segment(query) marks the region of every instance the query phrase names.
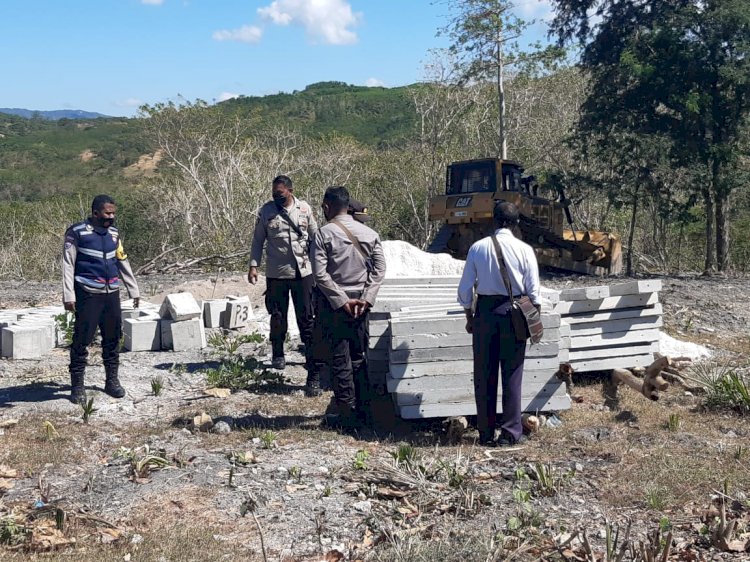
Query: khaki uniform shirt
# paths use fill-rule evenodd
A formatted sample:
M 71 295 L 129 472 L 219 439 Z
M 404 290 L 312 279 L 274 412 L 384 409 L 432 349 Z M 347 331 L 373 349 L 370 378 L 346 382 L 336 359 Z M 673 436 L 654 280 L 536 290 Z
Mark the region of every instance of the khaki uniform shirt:
M 250 267 L 257 267 L 261 264 L 264 244 L 266 245 L 266 274 L 267 278 L 288 279 L 296 278 L 298 269 L 301 277 L 310 276 L 312 272 L 308 250 L 312 238 L 317 230 L 317 225 L 310 204 L 295 197 L 291 206 L 286 209 L 291 219 L 303 233 L 302 239 L 281 215 L 274 201 L 264 204 L 258 215 L 251 248 Z
M 340 227 L 330 222 L 319 229 L 315 235 L 312 248 L 313 274 L 317 287 L 328 299 L 333 309 L 337 309 L 345 305 L 349 298 L 346 292 L 362 294 L 361 298 L 372 306 L 385 276 L 386 265 L 382 245 L 377 232 L 357 221 L 351 215 L 343 214 L 336 217 L 337 221 L 345 225 L 359 242 L 364 252 L 372 259 L 373 269 L 368 273 L 365 259 Z

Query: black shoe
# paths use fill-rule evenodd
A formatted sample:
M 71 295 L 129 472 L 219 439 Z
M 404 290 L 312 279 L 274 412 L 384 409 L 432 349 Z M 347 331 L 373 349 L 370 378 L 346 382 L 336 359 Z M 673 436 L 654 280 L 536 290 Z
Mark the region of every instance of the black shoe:
M 511 435 L 507 434 L 503 434 L 497 441 L 497 446 L 502 447 L 507 447 L 524 445 L 528 440 L 526 436 L 522 434 L 518 439 L 514 439 Z
M 305 387 L 304 392 L 307 397 L 317 397 L 322 395 L 322 391 L 320 387 L 319 382 L 316 381 L 312 382 L 308 382 Z
M 272 362 L 272 368 L 278 370 L 284 370 L 286 365 L 285 358 L 284 356 L 280 356 L 278 357 L 273 357 Z
M 85 389 L 82 384 L 81 386 L 75 386 L 71 387 L 71 391 L 70 400 L 73 404 L 85 405 L 87 401 L 87 397 Z
M 106 380 L 104 390 L 105 393 L 114 398 L 123 398 L 126 394 L 125 390 L 120 384 L 118 376 L 118 365 L 113 367 L 105 367 L 106 375 Z
M 75 404 L 82 405 L 86 404 L 87 397 L 84 385 L 84 374 L 71 374 L 71 390 L 70 401 Z

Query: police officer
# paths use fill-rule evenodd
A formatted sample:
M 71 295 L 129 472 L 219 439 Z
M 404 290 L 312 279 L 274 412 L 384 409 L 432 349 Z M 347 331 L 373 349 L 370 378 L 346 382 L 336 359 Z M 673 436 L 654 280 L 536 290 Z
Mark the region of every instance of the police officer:
M 340 414 L 336 423 L 348 429 L 352 429 L 369 420 L 368 403 L 367 349 L 369 336 L 368 313 L 374 303 L 385 274 L 385 260 L 380 238 L 376 232 L 355 219 L 348 211 L 350 200 L 348 191 L 343 187 L 329 187 L 325 193 L 322 206 L 327 223 L 315 235 L 312 249 L 313 271 L 316 287 L 316 308 L 333 387 L 335 401 Z
M 293 181 L 285 175 L 279 175 L 272 181 L 272 200 L 260 207 L 252 242 L 248 282 L 255 284 L 258 278 L 258 267 L 261 263 L 264 244 L 266 244 L 266 308 L 271 317 L 270 339 L 272 344 L 272 367 L 280 370 L 285 368 L 284 342 L 287 334 L 287 315 L 290 293 L 293 302 L 302 342 L 305 346 L 307 372 L 313 371 L 311 342 L 313 318 L 312 301 L 313 276 L 309 255 L 309 244 L 318 227 L 311 208 L 308 203 L 293 196 Z
M 126 394 L 118 379 L 119 358 L 118 347 L 121 336 L 121 312 L 119 292 L 121 281 L 126 287 L 136 309 L 139 304 L 139 290 L 117 229 L 114 225 L 116 209 L 115 201 L 107 195 L 98 195 L 93 199 L 91 217 L 68 228 L 65 237 L 62 263 L 63 281 L 63 301 L 65 309 L 75 313 L 74 334 L 70 352 L 71 402 L 84 403 L 86 399 L 84 379 L 88 353 L 87 348 L 93 340 L 97 326 L 100 330 L 102 342 L 102 357 L 106 374 L 105 393 L 116 398 L 121 398 Z
M 474 243 L 469 250 L 458 290 L 458 301 L 465 309 L 467 321 L 466 330 L 473 335 L 474 373 L 475 398 L 477 410 L 477 425 L 480 435 L 480 444 L 488 446 L 517 444 L 524 440 L 521 421 L 522 382 L 526 341 L 516 339 L 511 318 L 511 303 L 502 276 L 492 237 L 488 236 Z M 519 222 L 519 210 L 513 203 L 498 201 L 493 212 L 496 229 L 493 235 L 498 242 L 505 261 L 514 298 L 527 294 L 534 305 L 540 306 L 540 289 L 538 265 L 534 251 L 529 245 L 514 237 L 512 230 Z M 499 369 L 502 374 L 502 420 L 499 441 L 495 440 L 498 381 Z M 477 297 L 475 313 L 471 311 L 475 292 Z

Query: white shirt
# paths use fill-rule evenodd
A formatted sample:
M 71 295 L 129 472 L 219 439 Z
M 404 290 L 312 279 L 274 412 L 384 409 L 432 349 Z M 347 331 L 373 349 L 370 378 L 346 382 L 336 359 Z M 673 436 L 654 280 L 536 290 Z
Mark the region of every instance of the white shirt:
M 478 295 L 507 295 L 507 291 L 501 274 L 492 239 L 488 236 L 474 243 L 469 250 L 458 290 L 458 301 L 466 310 L 471 308 L 475 289 Z M 538 265 L 534 251 L 531 246 L 513 236 L 509 229 L 505 228 L 494 231 L 503 253 L 514 296 L 528 295 L 533 304 L 541 304 Z

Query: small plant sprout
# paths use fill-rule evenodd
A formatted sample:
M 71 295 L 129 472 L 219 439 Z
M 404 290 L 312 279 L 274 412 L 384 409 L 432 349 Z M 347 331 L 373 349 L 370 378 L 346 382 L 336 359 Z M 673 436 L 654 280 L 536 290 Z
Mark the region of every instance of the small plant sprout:
M 262 445 L 263 449 L 269 449 L 273 448 L 277 439 L 277 435 L 273 432 L 268 430 L 262 434 L 260 438 Z
M 89 398 L 87 402 L 81 405 L 82 413 L 82 419 L 85 424 L 88 424 L 90 418 L 98 409 L 94 407 L 94 397 Z
M 151 379 L 151 389 L 154 396 L 159 396 L 163 389 L 163 379 L 158 376 Z
M 667 426 L 669 431 L 675 432 L 678 431 L 681 425 L 680 414 L 674 413 L 669 415 L 668 422 Z
M 43 424 L 43 430 L 48 441 L 51 441 L 60 436 L 56 429 L 54 425 L 49 420 L 45 420 Z
M 297 466 L 293 466 L 287 469 L 290 477 L 300 483 L 302 475 L 302 471 L 301 467 Z
M 370 455 L 367 451 L 362 449 L 357 451 L 352 462 L 353 468 L 357 470 L 367 470 L 367 461 Z

